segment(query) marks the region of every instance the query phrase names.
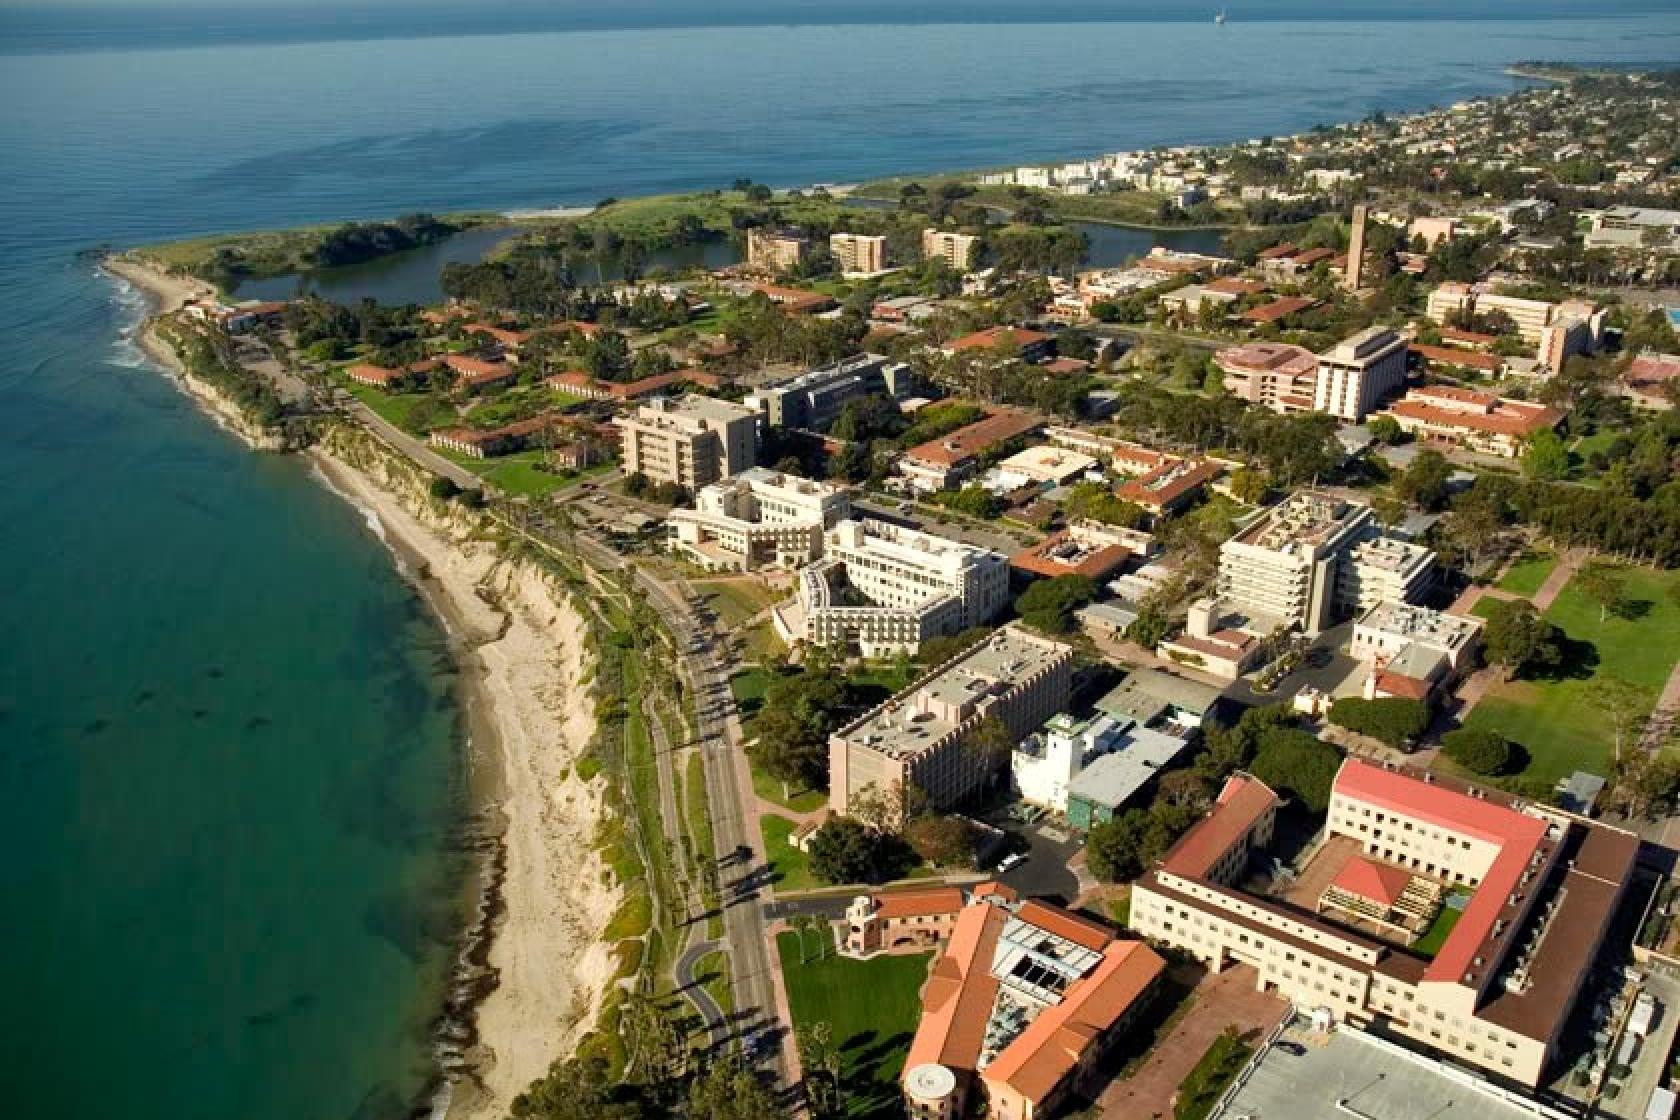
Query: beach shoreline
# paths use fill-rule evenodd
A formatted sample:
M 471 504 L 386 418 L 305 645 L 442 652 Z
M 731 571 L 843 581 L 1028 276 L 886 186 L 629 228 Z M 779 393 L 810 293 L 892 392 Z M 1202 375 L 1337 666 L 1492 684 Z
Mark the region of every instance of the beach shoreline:
M 362 463 L 318 445 L 303 452 L 318 483 L 361 514 L 391 554 L 397 569 L 445 628 L 460 675 L 466 717 L 470 799 L 467 842 L 478 857 L 474 911 L 464 926 L 433 1039 L 437 1075 L 428 1093 L 430 1114 L 455 1120 L 500 1120 L 515 1098 L 590 1030 L 617 967 L 610 945 L 599 939 L 620 898 L 593 844 L 604 804 L 604 779 L 582 780 L 576 765 L 595 733 L 590 657 L 577 636 L 586 631 L 579 610 L 541 567 L 503 559 L 466 515 L 434 509 L 422 484 L 377 456 Z M 149 360 L 172 378 L 213 419 L 255 449 L 262 447 L 212 388 L 192 379 L 170 346 L 154 331 L 155 317 L 216 292 L 203 282 L 169 275 L 139 261 L 112 257 L 100 266 L 144 295 L 148 312 L 134 337 Z

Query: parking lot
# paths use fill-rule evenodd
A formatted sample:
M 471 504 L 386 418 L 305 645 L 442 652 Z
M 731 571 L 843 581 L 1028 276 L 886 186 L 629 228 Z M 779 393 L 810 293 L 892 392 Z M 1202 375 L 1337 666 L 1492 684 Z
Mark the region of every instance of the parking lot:
M 1533 1120 L 1533 1112 L 1505 1101 L 1466 1075 L 1452 1076 L 1427 1059 L 1404 1053 L 1355 1031 L 1338 1030 L 1323 1036 L 1291 1029 L 1285 1032 L 1285 1042 L 1267 1050 L 1251 1068 L 1224 1115 L 1252 1120 L 1347 1120 L 1349 1116 L 1373 1120 Z
M 1068 866 L 1068 861 L 1082 849 L 1078 840 L 1051 823 L 1040 823 L 1028 826 L 1012 823 L 1007 829 L 1027 841 L 1027 859 L 997 878 L 1024 897 L 1048 898 L 1068 904 L 1080 893 L 1080 883 L 1077 875 Z

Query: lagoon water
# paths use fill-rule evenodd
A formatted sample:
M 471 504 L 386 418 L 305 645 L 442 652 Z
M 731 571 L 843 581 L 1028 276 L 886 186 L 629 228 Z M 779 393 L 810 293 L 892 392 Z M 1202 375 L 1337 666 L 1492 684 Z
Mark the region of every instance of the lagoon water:
M 389 6 L 375 19 L 214 14 L 210 6 L 163 15 L 0 10 L 0 633 L 0 987 L 11 1004 L 0 1024 L 0 1082 L 8 1114 L 50 1120 L 120 1111 L 134 1120 L 400 1117 L 427 1073 L 427 1030 L 453 929 L 466 765 L 445 642 L 360 516 L 320 489 L 299 462 L 251 456 L 202 417 L 122 341 L 139 309 L 74 254 L 83 247 L 413 210 L 549 206 L 752 178 L 783 185 L 1285 132 L 1383 109 L 1413 109 L 1513 87 L 1502 66 L 1529 57 L 1654 65 L 1680 58 L 1680 12 L 1641 0 L 1471 6 L 1493 18 L 1456 22 L 1384 2 L 1378 20 L 1360 21 L 1360 3 L 1303 2 L 1213 21 L 1130 20 L 1121 2 L 1112 21 L 1026 22 L 1033 5 L 984 5 L 985 23 L 948 23 L 951 4 L 894 5 L 889 24 L 812 25 L 812 5 L 752 18 L 752 4 L 728 5 L 728 27 L 680 27 L 698 8 L 641 1 L 637 28 L 494 34 L 524 25 L 475 8 L 471 36 Z M 1518 19 L 1563 9 L 1591 18 Z

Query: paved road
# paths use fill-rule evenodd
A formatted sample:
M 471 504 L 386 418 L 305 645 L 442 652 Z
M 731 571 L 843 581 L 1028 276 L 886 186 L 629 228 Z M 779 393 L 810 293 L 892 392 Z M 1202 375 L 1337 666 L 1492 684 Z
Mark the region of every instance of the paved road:
M 362 402 L 352 397 L 345 406 L 350 415 L 402 454 L 436 473 L 449 478 L 464 489 L 477 489 L 483 485 L 482 480 L 470 471 L 438 454 L 420 440 L 391 424 Z
M 770 1034 L 778 1041 L 791 1035 L 790 1025 L 780 1021 L 774 990 L 773 966 L 768 948 L 764 899 L 769 887 L 769 869 L 754 815 L 744 809 L 752 803 L 750 773 L 745 765 L 741 731 L 728 684 L 729 667 L 721 655 L 724 645 L 710 626 L 702 624 L 686 596 L 637 568 L 634 579 L 671 631 L 679 650 L 678 667 L 694 697 L 698 728 L 696 742 L 701 749 L 715 846 L 723 872 L 721 887 L 725 943 L 731 962 L 731 980 L 736 1019 L 746 1032 Z M 624 567 L 625 559 L 585 533 L 576 533 L 565 543 L 583 553 L 599 568 L 613 572 Z M 785 1085 L 789 1070 L 780 1044 L 758 1048 Z M 751 856 L 737 862 L 732 854 L 745 848 Z
M 723 1011 L 696 972 L 699 961 L 707 955 L 720 949 L 717 941 L 702 940 L 689 946 L 676 962 L 674 976 L 678 988 L 699 1012 L 710 1039 L 710 1054 L 721 1055 L 729 1041 L 729 1026 Z

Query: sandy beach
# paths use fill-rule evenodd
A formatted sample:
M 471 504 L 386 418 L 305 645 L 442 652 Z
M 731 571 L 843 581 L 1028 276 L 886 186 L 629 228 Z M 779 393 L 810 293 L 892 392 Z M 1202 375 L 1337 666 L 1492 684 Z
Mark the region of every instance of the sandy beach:
M 318 447 L 307 453 L 331 489 L 376 520 L 382 537 L 451 633 L 469 689 L 476 787 L 501 816 L 504 869 L 487 961 L 497 980 L 472 1017 L 476 1042 L 465 1055 L 473 1075 L 453 1085 L 448 1112 L 450 1120 L 489 1120 L 505 1116 L 513 1100 L 557 1058 L 570 1054 L 592 1023 L 616 967 L 609 947 L 597 940 L 620 900 L 593 845 L 603 801 L 602 779 L 587 784 L 578 777 L 575 763 L 595 731 L 582 620 L 568 599 L 532 564 L 508 564 L 490 544 L 472 540 L 469 526 L 430 515 L 424 494 L 407 478 L 378 468 L 358 469 Z M 209 285 L 114 256 L 102 266 L 146 293 L 154 315 L 177 310 L 189 299 L 217 296 Z M 148 325 L 136 338 L 142 348 L 218 421 L 259 446 L 212 388 L 189 377 L 178 358 Z
M 597 939 L 617 904 L 619 891 L 604 884 L 604 868 L 591 846 L 602 807 L 601 786 L 579 780 L 574 763 L 594 732 L 592 698 L 583 680 L 588 662 L 581 643 L 582 619 L 538 567 L 501 562 L 489 545 L 469 542 L 415 517 L 391 491 L 322 450 L 309 454 L 335 490 L 378 519 L 382 532 L 450 628 L 464 656 L 487 735 L 475 738 L 474 762 L 495 768 L 492 784 L 505 820 L 506 874 L 502 886 L 503 912 L 488 955 L 499 982 L 477 1010 L 476 1083 L 456 1086 L 448 1116 L 476 1120 L 503 1117 L 516 1097 L 558 1057 L 569 1054 L 592 1021 L 615 967 L 609 949 Z

